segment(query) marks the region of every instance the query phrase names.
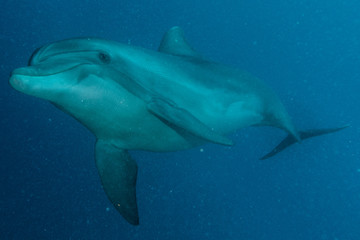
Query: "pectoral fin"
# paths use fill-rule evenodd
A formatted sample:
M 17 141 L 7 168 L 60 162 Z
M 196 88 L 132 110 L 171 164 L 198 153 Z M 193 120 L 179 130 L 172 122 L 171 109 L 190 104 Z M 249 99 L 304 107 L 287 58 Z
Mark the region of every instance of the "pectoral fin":
M 134 225 L 139 225 L 139 220 L 136 199 L 136 189 L 137 169 L 137 165 L 126 150 L 120 149 L 117 148 L 107 141 L 102 140 L 98 140 L 96 144 L 96 149 L 95 154 L 96 160 L 96 164 L 101 180 L 104 189 L 109 199 L 114 206 L 128 222 Z
M 149 102 L 147 106 L 149 111 L 161 118 L 164 119 L 172 124 L 185 130 L 196 136 L 208 141 L 219 144 L 226 145 L 233 145 L 233 142 L 229 139 L 215 132 L 199 120 L 186 110 L 178 107 L 174 104 L 168 101 L 158 98 L 156 98 Z

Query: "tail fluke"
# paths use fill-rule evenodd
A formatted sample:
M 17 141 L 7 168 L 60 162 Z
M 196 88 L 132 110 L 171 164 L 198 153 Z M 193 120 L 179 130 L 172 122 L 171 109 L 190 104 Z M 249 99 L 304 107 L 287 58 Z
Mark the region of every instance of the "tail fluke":
M 301 131 L 298 132 L 299 135 L 301 140 L 305 140 L 305 139 L 330 133 L 336 132 L 346 128 L 350 126 L 348 125 L 342 127 L 323 129 L 313 129 L 309 130 Z M 281 141 L 273 150 L 262 157 L 261 156 L 260 160 L 263 160 L 271 157 L 282 151 L 293 144 L 299 141 L 292 135 L 289 134 L 286 138 Z

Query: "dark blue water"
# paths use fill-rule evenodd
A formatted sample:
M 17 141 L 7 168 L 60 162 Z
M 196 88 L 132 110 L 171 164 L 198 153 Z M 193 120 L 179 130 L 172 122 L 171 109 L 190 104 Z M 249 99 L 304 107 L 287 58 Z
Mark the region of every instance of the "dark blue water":
M 2 0 L 0 11 L 0 152 L 1 156 L 0 175 L 1 186 L 0 207 L 0 239 L 252 239 L 256 240 L 287 239 L 356 240 L 360 239 L 360 65 L 360 3 L 356 0 L 261 1 L 257 0 L 226 1 L 90 1 L 70 0 L 48 1 Z M 183 28 L 190 43 L 204 55 L 213 60 L 248 70 L 268 83 L 280 96 L 299 129 L 340 126 L 349 123 L 352 127 L 335 134 L 315 138 L 292 147 L 273 158 L 265 161 L 256 160 L 285 136 L 280 130 L 268 128 L 252 128 L 239 130 L 231 137 L 237 142 L 233 148 L 211 145 L 187 151 L 163 154 L 140 152 L 132 152 L 139 165 L 138 186 L 138 202 L 141 222 L 139 227 L 130 226 L 113 208 L 102 189 L 94 162 L 94 137 L 80 124 L 45 101 L 18 93 L 8 85 L 9 74 L 14 68 L 25 66 L 33 50 L 48 42 L 77 36 L 95 36 L 137 45 L 155 50 L 164 32 L 176 24 Z

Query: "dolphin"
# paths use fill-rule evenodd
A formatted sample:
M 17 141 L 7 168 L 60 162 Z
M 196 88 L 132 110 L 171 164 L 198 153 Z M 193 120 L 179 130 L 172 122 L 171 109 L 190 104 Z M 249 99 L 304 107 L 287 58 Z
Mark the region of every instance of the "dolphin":
M 277 147 L 262 159 L 271 157 L 292 144 L 307 138 L 337 131 L 346 127 L 301 131 L 297 131 L 279 98 L 264 82 L 246 72 L 207 60 L 190 46 L 185 39 L 183 32 L 179 27 L 173 27 L 164 35 L 158 51 L 154 51 L 106 40 L 94 38 L 78 38 L 60 41 L 46 45 L 38 49 L 32 54 L 27 67 L 15 69 L 12 73 L 9 81 L 12 87 L 23 93 L 47 100 L 76 119 L 92 132 L 97 138 L 95 149 L 96 164 L 104 190 L 112 204 L 130 224 L 139 225 L 139 218 L 136 197 L 137 164 L 127 150 L 140 150 L 162 152 L 183 150 L 201 145 L 209 142 L 229 146 L 234 144 L 227 134 L 248 126 L 273 126 L 285 131 L 289 134 Z

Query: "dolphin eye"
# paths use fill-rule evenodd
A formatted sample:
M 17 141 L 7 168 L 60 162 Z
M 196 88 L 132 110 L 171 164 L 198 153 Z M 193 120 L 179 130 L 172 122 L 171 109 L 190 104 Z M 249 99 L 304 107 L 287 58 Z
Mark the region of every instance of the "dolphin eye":
M 111 57 L 106 53 L 100 52 L 98 56 L 101 62 L 104 63 L 110 63 L 111 59 Z

